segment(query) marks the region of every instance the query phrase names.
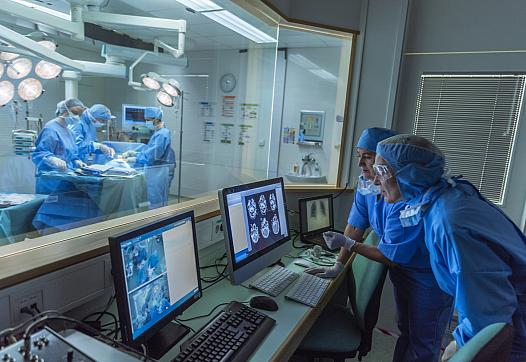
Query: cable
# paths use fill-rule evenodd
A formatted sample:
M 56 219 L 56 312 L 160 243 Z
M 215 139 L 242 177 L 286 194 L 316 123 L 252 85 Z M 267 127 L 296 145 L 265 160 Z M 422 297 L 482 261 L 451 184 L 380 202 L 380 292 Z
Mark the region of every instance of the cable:
M 227 276 L 222 276 L 221 278 L 215 281 L 203 288 L 202 287 L 202 291 L 203 291 L 211 287 L 221 281 L 225 279 L 226 277 Z
M 18 330 L 22 329 L 24 327 L 28 324 L 37 319 L 49 314 L 55 314 L 60 315 L 61 313 L 59 311 L 55 310 L 48 310 L 35 315 L 29 319 L 21 323 L 16 326 L 2 330 L 0 333 L 0 342 L 4 342 L 6 338 L 12 335 Z M 0 343 L 0 345 L 4 346 L 4 343 Z
M 176 319 L 171 322 L 173 322 L 179 325 L 187 328 L 193 332 L 195 335 L 196 331 L 193 328 L 187 325 L 182 323 Z
M 177 321 L 182 322 L 187 322 L 193 320 L 202 318 L 210 316 L 216 309 L 222 306 L 228 305 L 231 302 L 226 302 L 217 305 L 208 313 L 204 315 L 201 315 L 190 318 L 184 319 L 176 319 Z
M 347 181 L 344 187 L 340 192 L 333 196 L 332 197 L 333 200 L 340 196 L 346 191 L 349 184 L 349 181 Z

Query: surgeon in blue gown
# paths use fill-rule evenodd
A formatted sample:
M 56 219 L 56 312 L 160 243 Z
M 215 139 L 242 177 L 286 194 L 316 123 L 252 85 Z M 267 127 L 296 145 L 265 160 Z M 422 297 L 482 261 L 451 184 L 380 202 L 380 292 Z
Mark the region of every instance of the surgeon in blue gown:
M 151 209 L 167 205 L 169 189 L 174 176 L 175 167 L 176 165 L 175 154 L 171 146 L 171 138 L 170 131 L 165 127 L 162 120 L 163 114 L 162 109 L 155 107 L 149 107 L 145 109 L 144 114 L 146 121 L 153 122 L 155 130 L 147 145 L 137 151 L 125 151 L 122 156 L 126 159 L 128 163 L 138 165 L 143 165 L 144 167 L 147 184 L 147 193 Z
M 70 127 L 75 136 L 75 142 L 78 148 L 79 157 L 83 162 L 87 162 L 90 154 L 101 153 L 113 158 L 115 154 L 114 149 L 101 143 L 97 142 L 96 132 L 97 128 L 101 127 L 104 123 L 114 119 L 109 108 L 101 104 L 95 104 L 83 112 L 79 121 Z
M 373 183 L 374 175 L 373 167 L 377 143 L 397 133 L 384 128 L 367 128 L 362 134 L 357 145 L 359 164 L 362 172 L 352 208 L 350 212 L 344 235 L 337 233 L 325 233 L 325 239 L 330 248 L 341 247 L 338 261 L 332 268 L 315 268 L 306 271 L 324 277 L 334 277 L 343 270 L 343 264 L 352 251 L 371 259 L 388 265 L 390 278 L 393 284 L 397 311 L 397 322 L 401 334 L 397 341 L 392 361 L 438 361 L 440 354 L 441 341 L 451 314 L 452 298 L 440 289 L 431 269 L 428 251 L 425 246 L 423 225 L 418 225 L 407 228 L 402 227 L 399 218 L 399 212 L 406 206 L 404 202 L 388 205 L 380 193 L 380 188 Z M 361 240 L 365 232 L 370 226 L 380 238 L 378 247 L 354 242 Z
M 68 126 L 72 126 L 79 122 L 79 115 L 86 109 L 77 98 L 71 98 L 57 103 L 56 118 L 48 122 L 39 135 L 36 142 L 36 148 L 32 155 L 32 160 L 36 166 L 36 193 L 49 195 L 46 201 L 42 204 L 33 220 L 33 225 L 41 234 L 45 234 L 70 228 L 75 223 L 84 223 L 88 220 L 101 215 L 100 211 L 91 199 L 83 192 L 78 190 L 72 182 L 66 180 L 64 176 L 66 172 L 85 165 L 79 157 L 74 135 Z
M 377 182 L 380 186 L 386 202 L 393 203 L 403 199 L 410 207 L 399 214 L 401 222 L 407 228 L 423 225 L 425 232 L 425 243 L 430 254 L 431 266 L 441 289 L 455 298 L 455 308 L 458 312 L 458 324 L 453 334 L 454 340 L 446 349 L 442 360 L 446 360 L 483 328 L 497 322 L 510 323 L 515 329 L 511 361 L 526 361 L 526 237 L 521 231 L 499 208 L 483 197 L 473 185 L 459 178 L 451 178 L 444 174 L 445 156 L 433 143 L 422 137 L 411 135 L 398 135 L 385 140 L 378 144 L 375 168 Z

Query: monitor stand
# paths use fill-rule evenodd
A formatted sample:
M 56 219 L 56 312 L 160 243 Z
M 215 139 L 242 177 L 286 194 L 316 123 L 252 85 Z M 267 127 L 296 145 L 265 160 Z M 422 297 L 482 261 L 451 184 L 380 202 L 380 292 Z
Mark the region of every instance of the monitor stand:
M 148 355 L 156 360 L 161 358 L 165 354 L 191 330 L 188 327 L 182 326 L 172 322 L 171 322 L 160 330 L 154 335 L 145 343 Z
M 280 260 L 282 259 L 278 259 L 277 261 L 269 265 L 269 267 L 271 267 L 277 265 L 283 267 L 285 267 L 284 263 Z

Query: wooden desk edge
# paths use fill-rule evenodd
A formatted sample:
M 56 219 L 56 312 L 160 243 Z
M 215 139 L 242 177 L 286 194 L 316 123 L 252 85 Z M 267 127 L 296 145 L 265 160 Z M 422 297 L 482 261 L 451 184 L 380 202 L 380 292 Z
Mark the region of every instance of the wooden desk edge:
M 284 361 L 288 361 L 293 354 L 316 320 L 334 295 L 339 286 L 343 283 L 355 257 L 357 253 L 353 253 L 347 262 L 344 269 L 340 274 L 330 285 L 317 307 L 310 310 L 296 325 L 292 331 L 276 352 L 272 356 L 269 360 L 279 362 Z

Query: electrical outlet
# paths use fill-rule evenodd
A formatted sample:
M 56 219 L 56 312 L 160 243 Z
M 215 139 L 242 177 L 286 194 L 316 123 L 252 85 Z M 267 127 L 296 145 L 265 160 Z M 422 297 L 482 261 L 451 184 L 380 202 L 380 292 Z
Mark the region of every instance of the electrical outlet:
M 212 235 L 211 239 L 212 243 L 220 241 L 224 239 L 224 237 L 223 226 L 221 217 L 216 218 L 212 219 Z
M 21 312 L 24 309 L 32 312 L 36 315 L 38 313 L 34 307 L 43 312 L 43 306 L 42 289 L 41 290 L 28 292 L 22 295 L 12 297 L 11 302 L 11 306 L 12 324 L 18 324 L 30 318 L 32 316 L 29 314 Z

